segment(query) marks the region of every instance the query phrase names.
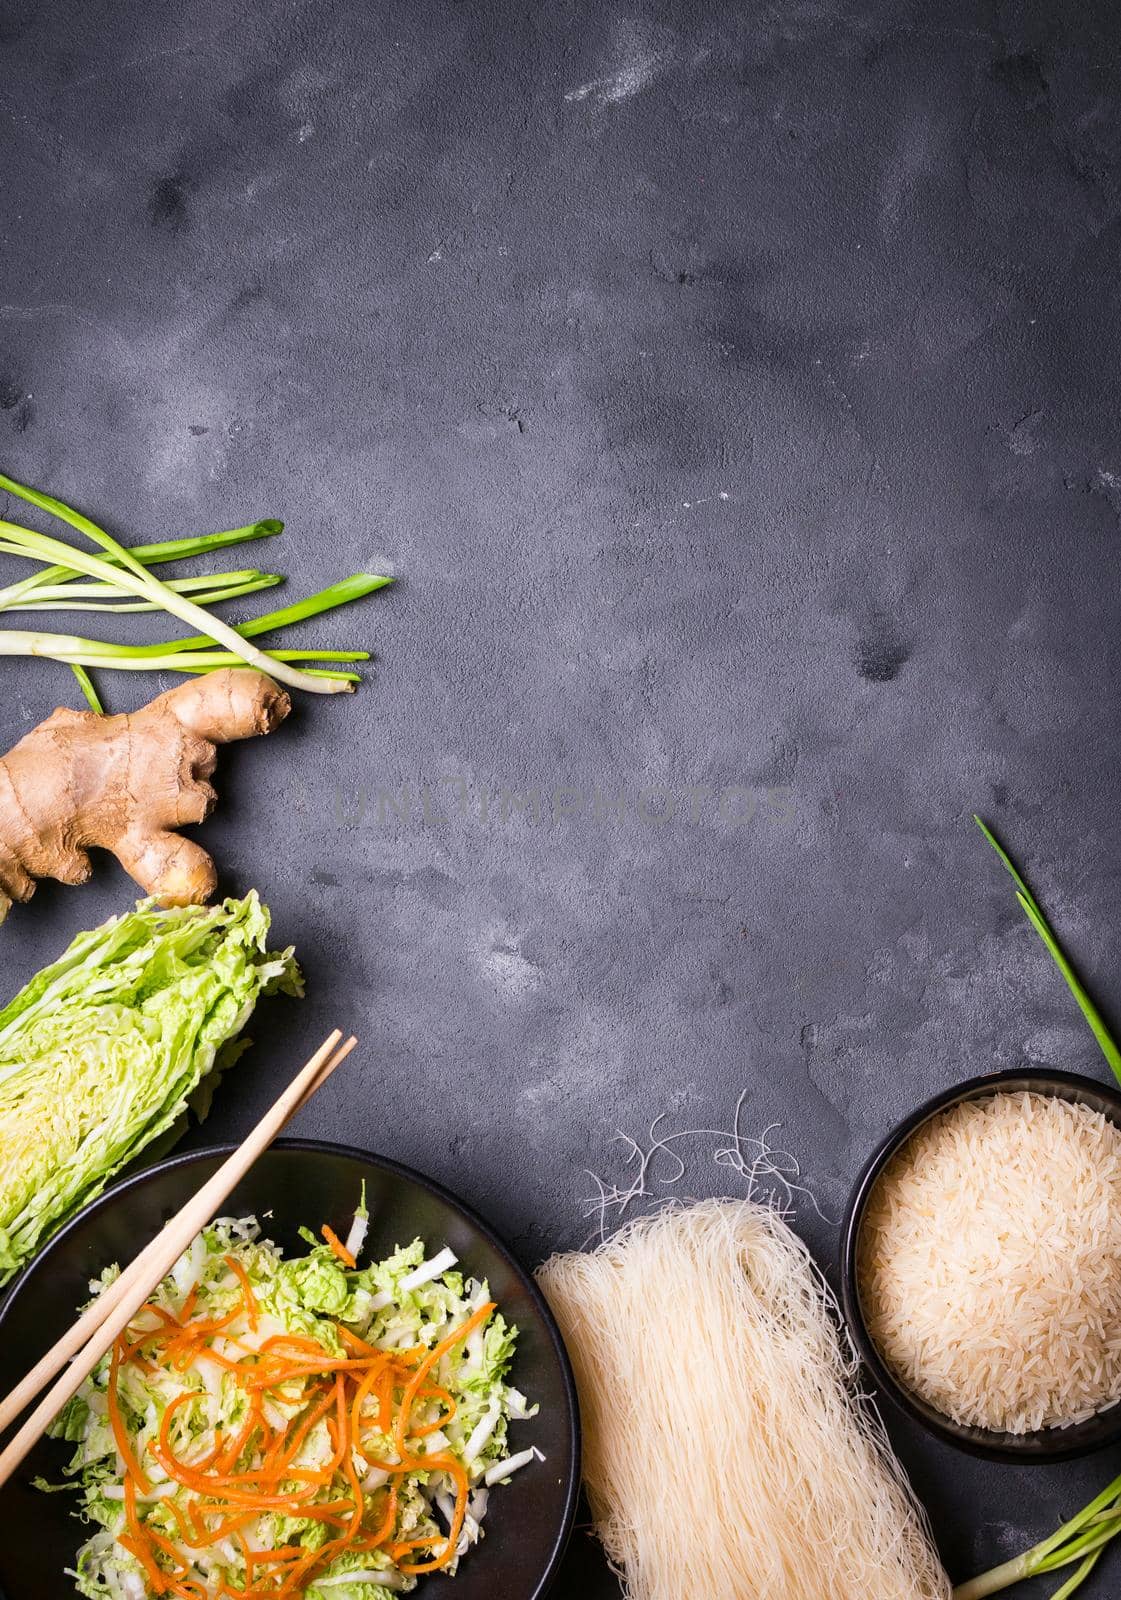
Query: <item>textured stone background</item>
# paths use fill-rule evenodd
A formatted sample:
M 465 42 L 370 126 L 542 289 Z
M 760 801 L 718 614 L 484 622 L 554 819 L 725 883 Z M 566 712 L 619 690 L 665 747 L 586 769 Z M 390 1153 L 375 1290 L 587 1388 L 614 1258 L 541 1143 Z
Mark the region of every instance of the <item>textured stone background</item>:
M 970 1071 L 1031 1059 L 1102 1073 L 1101 1059 L 968 817 L 980 808 L 1004 831 L 1096 991 L 1109 1001 L 1119 913 L 1116 664 L 1121 455 L 1117 415 L 1121 42 L 1112 4 L 590 4 L 76 3 L 0 5 L 3 254 L 0 293 L 0 458 L 10 472 L 61 492 L 134 539 L 223 527 L 267 513 L 288 519 L 283 541 L 256 549 L 305 592 L 358 567 L 399 573 L 396 589 L 306 631 L 314 641 L 370 642 L 379 660 L 355 699 L 305 702 L 280 735 L 225 757 L 220 812 L 205 831 L 231 890 L 258 885 L 307 966 L 310 996 L 298 1009 L 278 1001 L 253 1025 L 260 1047 L 221 1091 L 206 1137 L 242 1133 L 290 1066 L 336 1021 L 362 1035 L 362 1057 L 304 1118 L 304 1132 L 360 1142 L 420 1165 L 481 1206 L 530 1262 L 585 1237 L 586 1168 L 618 1173 L 617 1128 L 725 1126 L 741 1088 L 751 1133 L 775 1121 L 830 1219 L 876 1137 L 916 1101 Z M 955 1575 L 1039 1536 L 1118 1467 L 1107 1459 L 1028 1472 L 980 1465 L 890 1420 Z M 84 892 L 47 888 L 0 933 L 4 991 L 12 991 L 78 931 L 129 904 L 130 884 L 109 864 Z M 63 668 L 10 662 L 0 712 L 5 746 L 75 690 Z M 560 1595 L 616 1594 L 588 1540 L 577 1537 Z M 694 1193 L 730 1184 L 702 1140 L 686 1180 Z M 139 703 L 161 684 L 119 677 L 103 685 L 117 710 Z M 803 1205 L 799 1221 L 828 1263 L 836 1231 Z M 415 804 L 405 819 L 377 797 L 408 784 Z M 501 799 L 539 793 L 537 818 Z M 1086 1595 L 1116 1592 L 1110 1563 Z

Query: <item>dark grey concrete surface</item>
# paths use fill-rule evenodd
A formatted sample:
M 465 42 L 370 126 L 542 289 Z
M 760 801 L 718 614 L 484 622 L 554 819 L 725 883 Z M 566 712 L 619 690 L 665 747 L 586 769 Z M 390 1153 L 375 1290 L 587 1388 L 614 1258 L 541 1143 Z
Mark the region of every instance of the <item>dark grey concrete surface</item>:
M 617 1129 L 726 1124 L 742 1088 L 749 1132 L 775 1122 L 830 1219 L 874 1140 L 913 1103 L 966 1073 L 1028 1059 L 1103 1073 L 1094 1045 L 970 820 L 984 810 L 1020 855 L 1087 977 L 1109 1004 L 1121 925 L 1116 779 L 1121 448 L 1117 417 L 1121 36 L 1113 5 L 1025 3 L 545 4 L 6 3 L 0 6 L 3 276 L 0 292 L 0 460 L 8 471 L 66 495 L 133 539 L 284 516 L 286 536 L 264 552 L 302 593 L 359 567 L 398 573 L 397 588 L 303 632 L 312 642 L 370 643 L 379 657 L 354 699 L 304 700 L 280 734 L 224 757 L 221 810 L 203 832 L 232 891 L 258 886 L 307 967 L 308 999 L 271 1004 L 252 1025 L 259 1046 L 223 1087 L 203 1138 L 243 1133 L 289 1067 L 335 1022 L 361 1034 L 362 1055 L 303 1118 L 302 1132 L 359 1142 L 421 1166 L 479 1205 L 530 1262 L 585 1237 L 586 1169 L 618 1173 Z M 955 1576 L 1003 1557 L 1079 1504 L 1121 1464 L 1105 1457 L 1047 1470 L 984 1466 L 948 1451 L 889 1418 Z M 82 891 L 47 887 L 0 932 L 0 970 L 10 992 L 82 929 L 130 903 L 130 884 L 111 863 Z M 10 661 L 0 708 L 5 746 L 76 691 L 63 668 Z M 616 1594 L 590 1542 L 578 1534 L 560 1596 Z M 685 1181 L 695 1193 L 731 1185 L 702 1140 Z M 165 683 L 119 677 L 102 683 L 114 709 L 138 704 Z M 837 1231 L 803 1204 L 798 1221 L 829 1263 Z M 1121 1584 L 1112 1559 L 1083 1592 L 1104 1598 Z

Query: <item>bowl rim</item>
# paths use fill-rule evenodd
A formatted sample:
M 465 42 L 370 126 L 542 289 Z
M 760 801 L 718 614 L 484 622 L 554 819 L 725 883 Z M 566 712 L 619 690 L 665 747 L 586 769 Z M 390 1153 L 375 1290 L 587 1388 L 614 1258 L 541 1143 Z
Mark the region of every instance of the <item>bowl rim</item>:
M 302 1152 L 357 1159 L 416 1185 L 456 1211 L 506 1263 L 523 1285 L 547 1331 L 559 1367 L 566 1405 L 569 1460 L 564 1487 L 562 1511 L 543 1570 L 527 1600 L 541 1600 L 555 1582 L 573 1530 L 582 1480 L 582 1427 L 578 1396 L 572 1365 L 555 1317 L 530 1270 L 523 1266 L 502 1238 L 475 1209 L 440 1182 L 406 1164 L 361 1147 L 324 1140 L 294 1137 L 275 1139 L 261 1155 L 274 1151 Z M 79 1225 L 159 1174 L 210 1159 L 226 1157 L 239 1147 L 234 1140 L 177 1153 L 127 1174 L 70 1217 L 0 1297 L 0 1337 L 13 1304 L 28 1283 L 46 1266 L 54 1247 Z
M 849 1194 L 840 1240 L 841 1302 L 847 1329 L 861 1361 L 875 1379 L 875 1388 L 928 1432 L 949 1445 L 979 1458 L 1023 1466 L 1048 1465 L 1094 1453 L 1121 1441 L 1121 1405 L 1067 1428 L 1039 1430 L 1021 1435 L 991 1431 L 957 1423 L 921 1399 L 894 1374 L 883 1359 L 867 1327 L 860 1301 L 857 1266 L 860 1230 L 870 1193 L 887 1163 L 926 1122 L 952 1105 L 1021 1087 L 1038 1092 L 1069 1090 L 1071 1098 L 1084 1101 L 1090 1095 L 1111 1107 L 1112 1119 L 1121 1127 L 1121 1089 L 1117 1085 L 1063 1069 L 1026 1065 L 969 1077 L 928 1098 L 887 1132 L 866 1160 Z M 1100 1427 L 1100 1436 L 1088 1440 L 1083 1431 L 1107 1415 L 1112 1425 Z

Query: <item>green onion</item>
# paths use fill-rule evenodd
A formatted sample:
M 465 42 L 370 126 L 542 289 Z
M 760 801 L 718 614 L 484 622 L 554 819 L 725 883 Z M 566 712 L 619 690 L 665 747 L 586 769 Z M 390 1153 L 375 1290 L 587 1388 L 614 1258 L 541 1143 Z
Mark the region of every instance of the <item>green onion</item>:
M 185 622 L 203 630 L 215 644 L 231 650 L 241 662 L 269 673 L 291 686 L 317 693 L 334 693 L 350 686 L 314 680 L 279 662 L 271 669 L 264 654 L 235 634 L 233 629 L 148 573 L 142 564 L 87 518 L 38 491 L 27 489 L 0 473 L 0 488 L 6 488 L 45 510 L 51 511 L 119 558 L 119 570 L 108 566 L 104 558 L 70 547 L 57 540 L 7 522 L 0 522 L 0 535 L 8 545 L 32 559 L 44 559 L 70 565 L 92 577 L 118 581 L 122 587 L 145 599 L 153 600 Z
M 100 702 L 86 667 L 105 666 L 116 670 L 202 672 L 240 663 L 254 666 L 289 685 L 320 694 L 350 690 L 359 677 L 354 672 L 294 665 L 306 661 L 350 663 L 369 659 L 369 652 L 310 649 L 265 651 L 247 642 L 258 634 L 277 631 L 374 592 L 394 581 L 389 577 L 358 573 L 296 603 L 234 627 L 202 609 L 282 582 L 281 576 L 249 570 L 166 581 L 156 578 L 146 568 L 280 532 L 284 524 L 270 519 L 226 532 L 126 548 L 88 518 L 53 497 L 20 484 L 0 473 L 0 487 L 67 523 L 101 548 L 97 554 L 11 522 L 0 520 L 0 552 L 45 563 L 42 571 L 0 591 L 0 609 L 130 612 L 162 609 L 204 630 L 187 638 L 148 646 L 130 646 L 50 632 L 0 631 L 0 655 L 33 655 L 64 662 L 72 668 L 88 704 L 100 710 Z M 82 575 L 95 580 L 89 584 L 73 582 Z
M 1009 872 L 1017 886 L 1017 899 L 1032 925 L 1048 950 L 1093 1032 L 1101 1050 L 1114 1074 L 1121 1082 L 1121 1051 L 1112 1037 L 1102 1017 L 1081 982 L 1047 922 L 1032 892 L 1003 847 L 982 820 L 975 815 L 974 820 Z
M 1097 1549 L 1085 1558 L 1068 1581 L 1063 1584 L 1054 1594 L 1051 1600 L 1067 1600 L 1090 1574 L 1100 1557 L 1101 1550 Z
M 212 534 L 146 544 L 132 547 L 132 553 L 143 565 L 154 565 L 191 558 L 252 540 L 278 535 L 284 528 L 283 522 L 275 519 L 265 519 L 237 529 Z M 19 602 L 21 596 L 42 586 L 64 582 L 79 576 L 72 567 L 56 564 L 0 590 L 0 610 Z M 23 554 L 22 550 L 9 548 L 0 541 L 0 553 Z M 105 556 L 108 565 L 118 564 L 112 556 Z
M 1067 1600 L 1088 1576 L 1106 1544 L 1121 1532 L 1121 1479 L 1119 1475 L 1080 1512 L 1048 1537 L 1020 1555 L 956 1587 L 953 1592 L 953 1600 L 982 1600 L 1018 1582 L 1078 1563 L 1075 1573 L 1052 1595 L 1052 1600 Z
M 158 668 L 149 663 L 142 670 L 170 670 L 184 674 L 203 675 L 223 667 L 238 665 L 237 660 L 220 651 L 204 657 L 198 652 L 190 655 L 170 658 Z M 313 677 L 353 685 L 361 681 L 360 675 L 351 671 L 305 668 L 306 672 Z
M 107 583 L 43 585 L 28 594 L 27 598 L 12 602 L 7 609 L 20 612 L 73 611 L 129 614 L 163 609 L 153 601 L 127 601 L 128 591 Z M 178 593 L 189 593 L 197 605 L 216 604 L 273 587 L 284 581 L 283 576 L 246 570 L 177 580 L 166 580 L 167 587 Z
M 2 630 L 0 634 L 0 656 L 29 656 L 55 660 L 67 664 L 110 667 L 116 670 L 148 671 L 209 669 L 237 665 L 244 660 L 238 653 L 219 650 L 181 649 L 174 643 L 144 647 L 123 647 L 112 642 L 60 634 Z M 301 661 L 357 662 L 369 659 L 369 652 L 305 648 L 258 652 L 266 662 L 282 664 Z M 330 674 L 330 677 L 357 682 L 354 674 Z M 272 676 L 281 676 L 273 667 L 265 666 Z
M 97 715 L 105 715 L 104 707 L 86 670 L 80 664 L 72 663 L 71 669 L 80 686 L 89 706 Z
M 235 625 L 235 633 L 247 638 L 285 628 L 296 622 L 321 614 L 374 592 L 392 583 L 392 579 L 384 576 L 358 573 L 338 582 L 304 600 L 247 622 Z M 177 651 L 204 649 L 211 643 L 209 636 L 201 634 L 174 641 L 172 646 L 164 644 L 137 648 L 138 653 L 160 654 L 173 647 Z

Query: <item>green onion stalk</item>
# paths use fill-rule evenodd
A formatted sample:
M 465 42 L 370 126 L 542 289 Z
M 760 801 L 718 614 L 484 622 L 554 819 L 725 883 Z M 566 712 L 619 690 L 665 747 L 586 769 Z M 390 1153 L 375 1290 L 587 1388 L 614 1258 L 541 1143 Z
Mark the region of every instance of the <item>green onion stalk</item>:
M 91 667 L 130 671 L 206 672 L 241 663 L 259 669 L 291 687 L 322 694 L 351 690 L 359 678 L 353 671 L 303 666 L 305 662 L 351 663 L 370 659 L 368 651 L 262 649 L 248 641 L 349 603 L 391 583 L 392 578 L 359 572 L 283 609 L 232 627 L 203 608 L 266 589 L 282 581 L 281 575 L 251 569 L 164 581 L 147 570 L 150 566 L 184 559 L 282 532 L 283 523 L 269 518 L 234 530 L 126 548 L 88 518 L 53 497 L 20 484 L 0 473 L 0 487 L 62 520 L 101 548 L 96 553 L 8 521 L 0 520 L 0 552 L 44 563 L 40 571 L 0 590 L 0 610 L 20 612 L 54 610 L 114 612 L 165 611 L 201 630 L 195 635 L 155 645 L 134 646 L 64 634 L 18 630 L 0 631 L 0 655 L 31 655 L 69 664 L 90 706 L 99 713 L 103 708 L 87 669 Z
M 1017 886 L 1017 900 L 1054 961 L 1090 1027 L 1106 1060 L 1117 1079 L 1121 1082 L 1121 1051 L 1111 1035 L 1100 1013 L 1083 985 L 1049 925 L 1030 888 L 1001 844 L 980 817 L 974 816 L 974 820 L 998 855 Z
M 229 651 L 182 649 L 175 643 L 159 646 L 128 648 L 107 642 L 60 634 L 38 634 L 16 630 L 0 631 L 0 655 L 37 657 L 85 667 L 106 667 L 126 671 L 174 671 L 198 673 L 245 664 L 243 655 Z M 263 669 L 275 677 L 282 676 L 277 665 L 305 661 L 357 662 L 370 659 L 368 652 L 302 649 L 258 652 L 266 663 Z M 350 683 L 359 681 L 353 672 L 331 672 L 316 675 Z
M 204 535 L 138 545 L 130 548 L 131 555 L 145 566 L 187 559 L 261 538 L 276 536 L 283 532 L 284 523 L 277 519 L 265 519 L 239 528 Z M 45 568 L 15 584 L 0 589 L 0 610 L 21 602 L 21 598 L 44 586 L 63 583 L 77 577 L 78 573 L 70 566 L 57 564 Z M 114 567 L 121 564 L 117 558 L 109 554 L 103 558 L 107 566 Z M 13 553 L 1 544 L 0 553 Z
M 72 582 L 40 586 L 2 608 L 20 612 L 75 611 L 127 614 L 160 610 L 154 601 L 129 600 L 127 590 L 106 582 L 84 584 Z M 275 586 L 283 581 L 282 575 L 247 569 L 219 574 L 209 574 L 189 578 L 165 580 L 167 587 L 177 592 L 190 594 L 197 605 L 216 604 Z
M 954 1588 L 953 1600 L 982 1600 L 1019 1582 L 1070 1567 L 1075 1568 L 1050 1599 L 1068 1600 L 1092 1572 L 1104 1549 L 1121 1531 L 1121 1475 L 1085 1507 L 1052 1534 L 1018 1556 Z M 973 818 L 1015 882 L 1018 902 L 1053 959 L 1092 1030 L 1100 1048 L 1113 1073 L 1121 1080 L 1121 1052 L 1047 921 L 1033 893 L 1001 843 L 978 816 Z
M 57 515 L 119 558 L 120 568 L 107 570 L 123 589 L 159 604 L 161 608 L 204 631 L 215 644 L 233 652 L 245 664 L 270 673 L 292 687 L 316 693 L 338 692 L 344 685 L 312 680 L 286 664 L 276 663 L 270 668 L 267 656 L 255 646 L 240 639 L 231 626 L 203 610 L 187 596 L 170 589 L 97 525 L 47 496 L 20 486 L 0 474 L 0 486 Z M 65 563 L 93 578 L 106 579 L 105 560 L 50 537 L 0 520 L 0 538 L 11 551 L 35 559 Z
M 1120 1475 L 1080 1512 L 1048 1537 L 1020 1555 L 956 1587 L 953 1592 L 953 1600 L 982 1600 L 1019 1582 L 1072 1566 L 1075 1570 L 1052 1595 L 1050 1600 L 1068 1600 L 1091 1573 L 1105 1547 L 1121 1530 L 1121 1479 Z

